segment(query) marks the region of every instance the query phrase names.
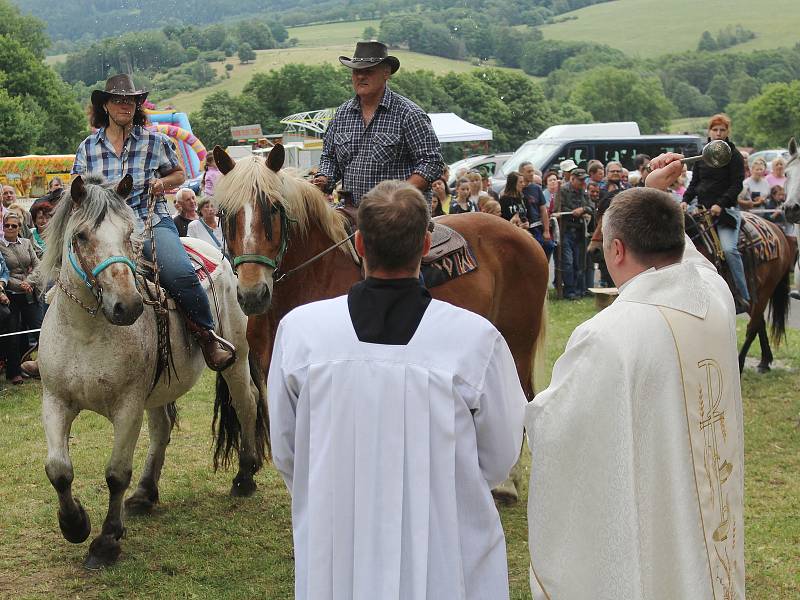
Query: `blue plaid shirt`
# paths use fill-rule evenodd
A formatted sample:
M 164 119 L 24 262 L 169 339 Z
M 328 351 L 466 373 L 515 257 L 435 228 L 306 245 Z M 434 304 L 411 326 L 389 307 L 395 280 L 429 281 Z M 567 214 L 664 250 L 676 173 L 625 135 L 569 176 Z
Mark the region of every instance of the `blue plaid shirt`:
M 114 183 L 119 181 L 128 173 L 133 177 L 133 189 L 127 200 L 128 204 L 143 222 L 147 219 L 148 192 L 151 180 L 167 175 L 179 167 L 178 159 L 170 141 L 160 133 L 151 131 L 140 126 L 134 126 L 124 144 L 121 157 L 116 154 L 111 143 L 106 139 L 104 127 L 86 138 L 79 146 L 72 169 L 72 174 L 100 176 L 107 182 Z M 155 207 L 156 222 L 163 218 L 170 218 L 165 199 L 162 197 L 157 200 Z
M 365 128 L 358 96 L 342 104 L 338 109 L 325 134 L 322 153 L 319 166 L 319 174 L 327 176 L 330 182 L 342 181 L 342 189 L 352 191 L 355 203 L 375 185 L 385 180 L 407 180 L 414 172 L 430 182 L 441 176 L 444 165 L 440 144 L 433 130 L 429 117 L 421 108 L 406 98 L 390 90 L 388 85 L 371 121 Z

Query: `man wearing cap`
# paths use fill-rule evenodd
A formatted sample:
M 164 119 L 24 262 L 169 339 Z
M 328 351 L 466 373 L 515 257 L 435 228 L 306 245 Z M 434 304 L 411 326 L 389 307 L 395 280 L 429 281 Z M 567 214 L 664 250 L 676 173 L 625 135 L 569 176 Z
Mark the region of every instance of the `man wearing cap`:
M 588 176 L 584 169 L 575 167 L 573 161 L 563 161 L 572 163 L 572 165 L 561 164 L 562 171 L 566 165 L 569 169 L 569 186 L 563 185 L 559 191 L 557 208 L 557 212 L 571 211 L 570 215 L 565 215 L 561 218 L 562 238 L 562 262 L 564 289 L 564 298 L 569 299 L 578 299 L 586 293 L 584 277 L 584 271 L 586 263 L 586 237 L 584 216 L 592 214 L 591 204 L 585 192 L 585 181 Z
M 430 183 L 440 176 L 444 165 L 439 142 L 434 132 L 427 114 L 413 102 L 389 89 L 387 82 L 392 74 L 398 70 L 400 63 L 396 57 L 388 55 L 386 45 L 376 41 L 358 42 L 352 58 L 339 56 L 340 63 L 352 70 L 352 83 L 356 96 L 340 106 L 326 131 L 318 173 L 312 182 L 325 191 L 329 191 L 338 181 L 342 181 L 342 188 L 352 192 L 355 204 L 368 191 L 383 180 L 405 180 L 425 193 Z
M 220 371 L 228 367 L 235 358 L 233 345 L 216 335 L 208 298 L 180 241 L 177 229 L 169 214 L 163 193 L 184 183 L 185 176 L 171 143 L 162 134 L 145 129 L 146 118 L 143 107 L 148 92 L 136 89 L 130 75 L 115 75 L 107 80 L 104 90 L 93 90 L 91 98 L 90 122 L 98 130 L 85 139 L 78 148 L 72 170 L 74 175 L 97 176 L 110 183 L 115 183 L 129 173 L 133 178 L 133 189 L 126 201 L 135 212 L 142 227 L 148 217 L 148 201 L 150 193 L 158 195 L 152 215 L 152 223 L 156 244 L 161 283 L 177 302 L 187 320 L 187 324 L 200 346 L 207 364 L 213 370 Z M 152 259 L 150 244 L 146 239 L 143 252 L 146 258 Z

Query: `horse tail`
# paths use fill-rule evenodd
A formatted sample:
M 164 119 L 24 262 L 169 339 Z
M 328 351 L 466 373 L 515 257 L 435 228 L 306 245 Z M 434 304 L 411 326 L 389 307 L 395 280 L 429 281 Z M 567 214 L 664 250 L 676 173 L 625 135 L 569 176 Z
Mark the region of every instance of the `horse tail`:
M 542 308 L 539 332 L 534 344 L 534 351 L 532 359 L 531 382 L 531 389 L 535 395 L 538 390 L 534 384 L 539 381 L 541 388 L 541 382 L 545 380 L 547 371 L 546 366 L 546 346 L 547 332 L 548 310 L 548 295 L 545 291 Z
M 224 470 L 230 465 L 231 456 L 234 451 L 238 453 L 241 447 L 241 424 L 232 403 L 229 387 L 223 376 L 218 372 L 216 379 L 216 389 L 212 427 L 212 432 L 216 439 L 213 458 L 213 463 L 215 472 L 221 465 Z M 251 382 L 257 388 L 255 435 L 255 473 L 259 470 L 268 456 L 270 447 L 269 438 L 269 423 L 264 380 L 261 370 L 252 354 L 249 357 L 249 363 Z
M 169 419 L 170 423 L 170 431 L 174 428 L 179 428 L 179 418 L 178 409 L 175 401 L 168 403 L 165 407 L 166 413 Z
M 780 345 L 781 341 L 786 337 L 786 325 L 790 303 L 789 291 L 790 293 L 789 277 L 791 269 L 788 269 L 777 285 L 770 299 L 768 313 L 768 317 L 770 321 L 771 336 L 776 347 Z
M 221 373 L 216 374 L 216 389 L 214 407 L 214 414 L 212 422 L 212 433 L 216 438 L 213 459 L 214 470 L 217 471 L 220 465 L 225 469 L 230 465 L 230 459 L 232 451 L 239 451 L 241 438 L 241 425 L 231 401 L 230 391 L 227 383 Z

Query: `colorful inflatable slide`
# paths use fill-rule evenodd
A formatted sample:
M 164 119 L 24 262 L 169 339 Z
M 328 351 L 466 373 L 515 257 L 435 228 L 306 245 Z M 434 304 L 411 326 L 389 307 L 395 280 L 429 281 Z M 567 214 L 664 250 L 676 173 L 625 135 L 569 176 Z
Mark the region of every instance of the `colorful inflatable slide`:
M 193 133 L 186 113 L 169 110 L 145 109 L 147 116 L 151 123 L 148 127 L 165 135 L 173 141 L 178 151 L 179 158 L 186 174 L 187 179 L 192 179 L 201 175 L 203 165 L 207 152 L 205 147 L 202 143 Z

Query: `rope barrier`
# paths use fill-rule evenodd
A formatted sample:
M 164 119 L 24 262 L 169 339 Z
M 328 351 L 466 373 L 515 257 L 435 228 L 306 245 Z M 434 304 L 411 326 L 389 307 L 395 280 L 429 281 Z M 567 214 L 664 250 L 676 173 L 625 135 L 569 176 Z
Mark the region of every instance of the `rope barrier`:
M 29 330 L 12 332 L 3 334 L 0 334 L 0 338 L 12 336 L 25 334 L 32 333 L 37 333 L 41 331 L 41 329 L 31 329 Z

